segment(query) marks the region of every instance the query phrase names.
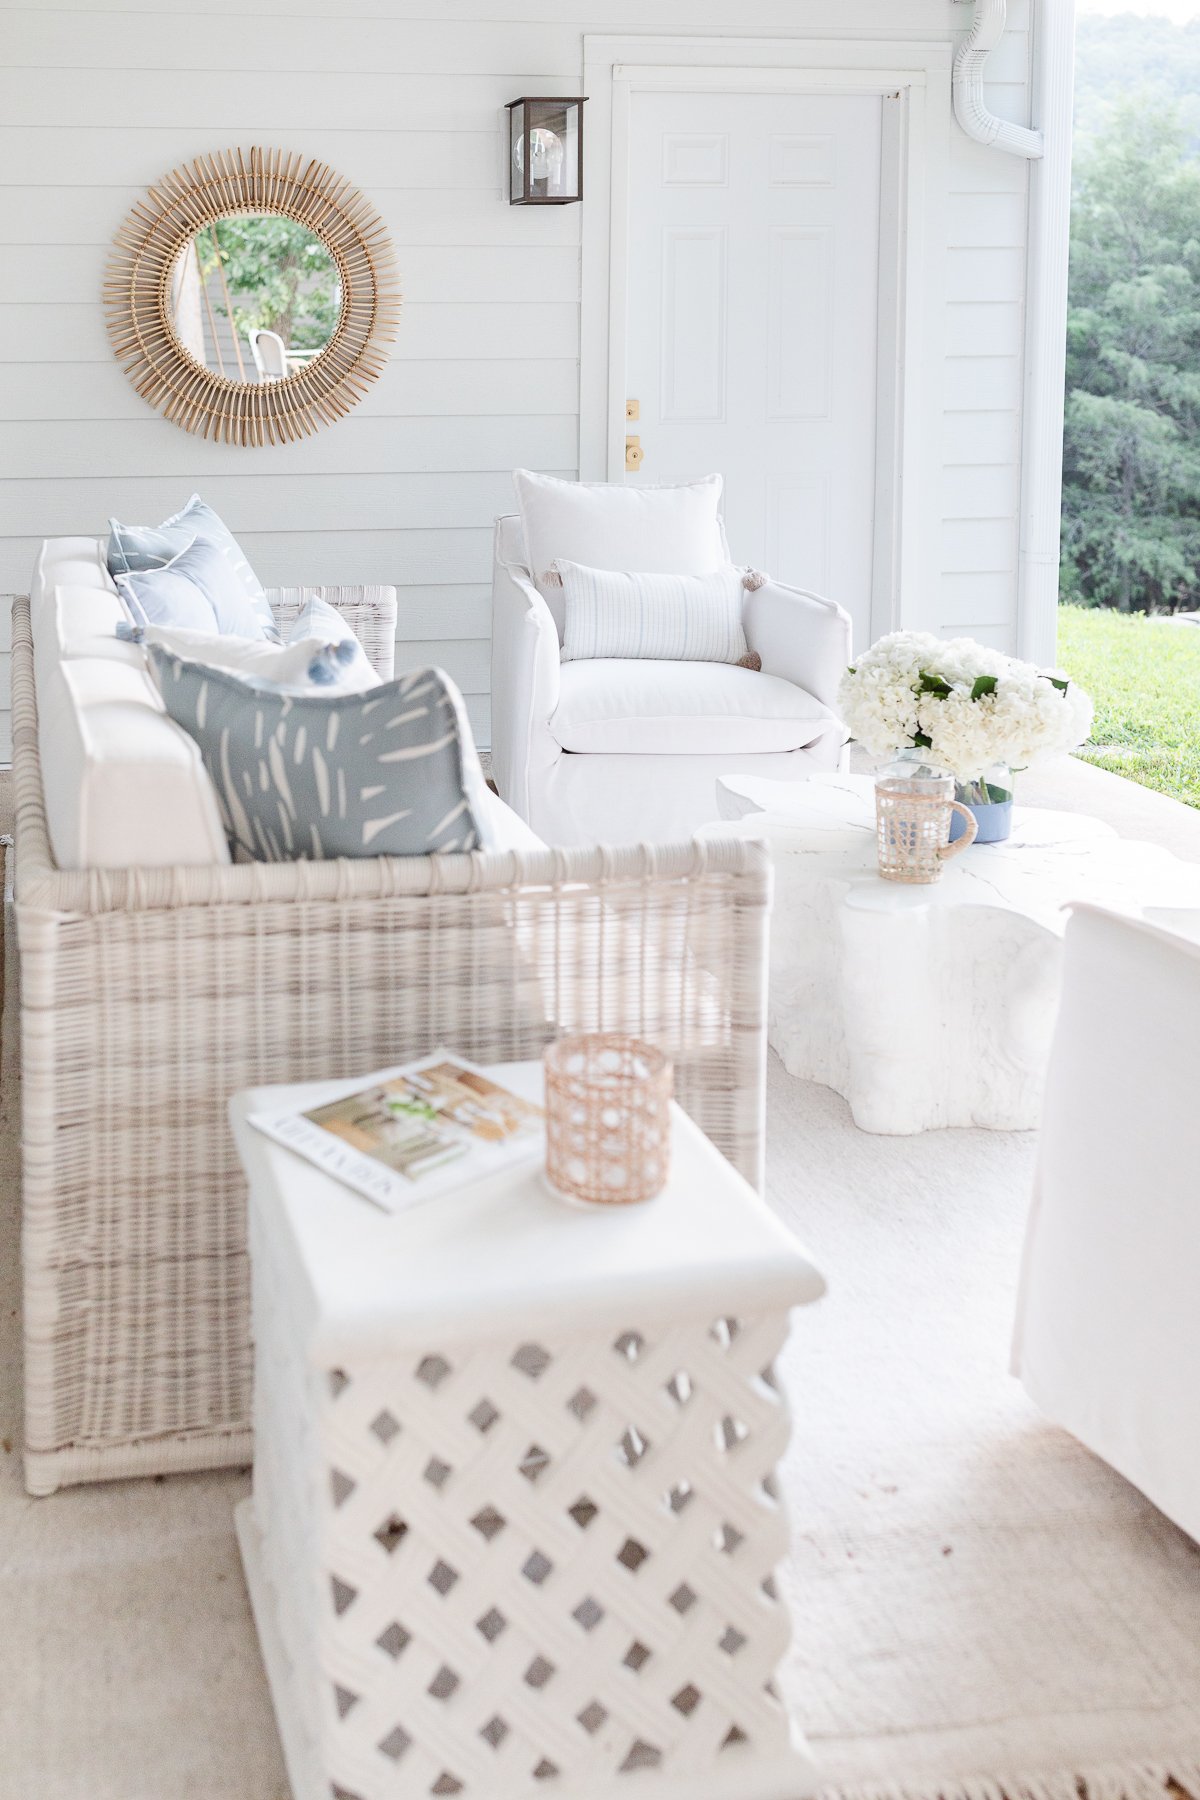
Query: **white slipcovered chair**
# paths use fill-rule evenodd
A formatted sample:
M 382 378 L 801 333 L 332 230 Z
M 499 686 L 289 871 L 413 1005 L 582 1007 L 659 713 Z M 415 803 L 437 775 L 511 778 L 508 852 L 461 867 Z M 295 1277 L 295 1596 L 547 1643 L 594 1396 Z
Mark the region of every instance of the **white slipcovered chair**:
M 1144 921 L 1077 905 L 1066 928 L 1063 994 L 1048 1074 L 1035 1191 L 1026 1237 L 1013 1356 L 1013 1368 L 1038 1408 L 1131 1482 L 1184 1531 L 1200 1541 L 1200 1436 L 1196 1398 L 1200 1380 L 1200 1311 L 1196 1298 L 1200 1267 L 1200 1112 L 1195 1093 L 1195 1057 L 1200 1006 L 1200 914 L 1159 913 Z
M 520 515 L 496 521 L 492 631 L 492 774 L 502 797 L 549 844 L 668 842 L 718 818 L 716 780 L 736 771 L 787 780 L 842 766 L 847 733 L 836 716 L 836 690 L 850 656 L 850 619 L 835 603 L 772 581 L 745 595 L 743 622 L 747 644 L 761 657 L 762 673 L 721 663 L 614 659 L 560 661 L 563 626 L 562 602 L 540 592 L 531 573 Z M 613 540 L 605 568 L 639 568 L 646 564 L 622 559 L 621 543 Z

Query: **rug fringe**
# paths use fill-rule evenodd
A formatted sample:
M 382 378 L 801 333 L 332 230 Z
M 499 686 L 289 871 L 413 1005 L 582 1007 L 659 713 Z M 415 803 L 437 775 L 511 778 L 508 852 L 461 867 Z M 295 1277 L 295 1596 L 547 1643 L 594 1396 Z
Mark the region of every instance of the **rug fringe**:
M 920 1784 L 898 1783 L 874 1784 L 855 1787 L 825 1787 L 818 1792 L 815 1800 L 1200 1800 L 1200 1748 L 1163 1761 L 1109 1765 L 1101 1768 L 1043 1774 L 965 1778 L 943 1783 Z

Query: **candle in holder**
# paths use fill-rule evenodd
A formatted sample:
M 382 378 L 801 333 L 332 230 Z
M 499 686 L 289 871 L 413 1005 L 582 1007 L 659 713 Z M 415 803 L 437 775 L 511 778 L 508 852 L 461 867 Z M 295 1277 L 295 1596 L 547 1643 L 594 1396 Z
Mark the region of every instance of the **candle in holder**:
M 565 1037 L 547 1047 L 545 1057 L 546 1182 L 559 1197 L 575 1203 L 622 1205 L 649 1200 L 662 1191 L 670 1169 L 670 1105 L 674 1073 L 669 1059 L 658 1048 L 624 1033 L 597 1033 Z

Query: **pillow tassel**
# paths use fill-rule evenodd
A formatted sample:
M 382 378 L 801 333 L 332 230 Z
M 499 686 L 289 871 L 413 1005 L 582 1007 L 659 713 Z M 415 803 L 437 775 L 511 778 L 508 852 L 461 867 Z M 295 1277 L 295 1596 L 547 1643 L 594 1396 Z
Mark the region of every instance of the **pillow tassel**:
M 748 591 L 753 592 L 758 590 L 768 583 L 769 577 L 763 572 L 754 569 L 746 568 L 742 578 L 742 585 Z

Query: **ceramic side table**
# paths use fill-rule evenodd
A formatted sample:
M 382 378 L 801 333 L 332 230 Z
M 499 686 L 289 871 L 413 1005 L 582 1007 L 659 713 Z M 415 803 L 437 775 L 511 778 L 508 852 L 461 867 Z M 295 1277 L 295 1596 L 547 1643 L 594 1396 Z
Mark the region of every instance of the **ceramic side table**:
M 1036 1126 L 1058 993 L 1065 903 L 1084 899 L 1127 910 L 1200 906 L 1200 867 L 1182 862 L 1163 848 L 1121 839 L 1103 822 L 1084 816 L 1018 806 L 1008 841 L 971 847 L 948 863 L 938 883 L 908 888 L 877 876 L 872 777 L 832 773 L 793 783 L 730 775 L 717 784 L 723 825 L 713 826 L 770 842 L 776 874 L 770 953 L 769 1040 L 791 1073 L 829 1085 L 845 1096 L 860 1129 L 897 1135 L 950 1126 L 1026 1129 Z
M 772 1573 L 786 1548 L 786 1523 L 773 1473 L 788 1437 L 788 1410 L 771 1372 L 793 1308 L 820 1297 L 822 1277 L 749 1186 L 676 1107 L 672 1122 L 672 1175 L 664 1193 L 645 1205 L 578 1211 L 552 1199 L 536 1164 L 392 1216 L 379 1211 L 246 1123 L 256 1105 L 312 1105 L 358 1086 L 342 1083 L 243 1094 L 230 1110 L 248 1180 L 256 1356 L 254 1494 L 239 1512 L 239 1536 L 295 1800 L 395 1800 L 395 1796 L 462 1795 L 471 1800 L 697 1800 L 798 1800 L 815 1786 L 807 1754 L 772 1683 L 790 1628 Z M 493 1071 L 512 1088 L 540 1099 L 541 1067 L 524 1063 Z

